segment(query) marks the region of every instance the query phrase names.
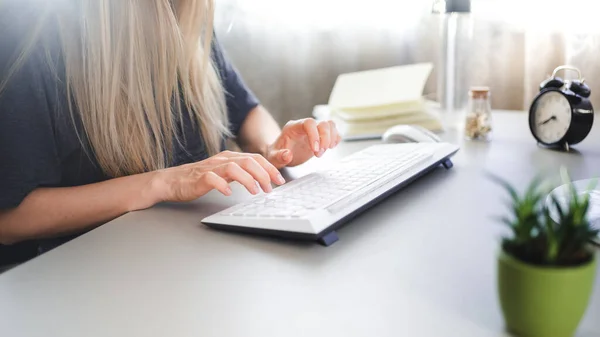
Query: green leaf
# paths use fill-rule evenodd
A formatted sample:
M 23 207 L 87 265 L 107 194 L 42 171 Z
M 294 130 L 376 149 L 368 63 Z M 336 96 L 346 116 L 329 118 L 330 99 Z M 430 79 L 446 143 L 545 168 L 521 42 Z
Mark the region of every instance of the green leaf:
M 499 220 L 503 223 L 507 225 L 512 228 L 514 225 L 514 221 L 507 217 L 503 217 Z
M 526 191 L 526 195 L 531 196 L 537 196 L 536 191 L 540 190 L 541 181 L 542 183 L 543 179 L 542 175 L 539 174 L 535 176 L 534 177 L 530 183 Z
M 588 188 L 587 186 L 586 191 L 591 191 L 595 189 L 597 185 L 598 181 L 598 179 L 596 178 L 592 179 L 591 178 L 589 185 L 588 183 Z
M 565 265 L 579 263 L 589 257 L 589 247 L 592 240 L 597 239 L 600 230 L 593 229 L 587 218 L 590 206 L 590 197 L 588 193 L 578 195 L 576 187 L 570 179 L 567 170 L 563 167 L 560 172 L 567 189 L 566 199 L 564 203 L 560 202 L 557 196 L 551 193 L 551 186 L 543 180 L 541 175 L 536 175 L 527 186 L 522 195 L 518 194 L 517 189 L 504 179 L 492 174 L 487 174 L 492 180 L 498 183 L 507 191 L 511 198 L 507 216 L 499 217 L 500 221 L 512 230 L 513 237 L 507 236 L 502 241 L 502 247 L 512 255 L 528 263 L 544 265 Z M 595 187 L 596 181 L 591 181 L 587 191 L 591 190 Z M 556 211 L 556 222 L 551 216 L 551 211 Z M 550 202 L 546 203 L 549 194 Z
M 515 221 L 510 218 L 506 216 L 494 216 L 493 219 L 497 222 L 499 222 L 503 224 L 512 229 L 514 225 Z
M 586 198 L 586 199 L 582 204 L 578 211 L 579 211 L 577 215 L 577 220 L 575 224 L 577 226 L 582 225 L 587 221 L 586 216 L 588 212 L 589 206 L 589 198 Z
M 569 175 L 568 170 L 563 166 L 560 167 L 559 172 L 561 178 L 563 182 L 563 184 L 570 184 L 572 180 L 571 179 Z
M 564 215 L 563 207 L 561 203 L 557 198 L 556 195 L 553 194 L 549 197 L 551 198 L 551 202 L 558 215 L 559 220 L 560 219 L 563 219 Z
M 556 234 L 554 228 L 554 223 L 550 215 L 550 211 L 546 208 L 544 209 L 545 217 L 547 244 L 546 261 L 551 264 L 555 262 L 557 258 L 559 251 L 559 242 L 556 237 Z
M 499 176 L 494 174 L 490 172 L 487 172 L 487 175 L 490 179 L 498 184 L 504 188 L 510 195 L 514 203 L 519 203 L 520 199 L 517 192 L 511 184 L 507 181 Z

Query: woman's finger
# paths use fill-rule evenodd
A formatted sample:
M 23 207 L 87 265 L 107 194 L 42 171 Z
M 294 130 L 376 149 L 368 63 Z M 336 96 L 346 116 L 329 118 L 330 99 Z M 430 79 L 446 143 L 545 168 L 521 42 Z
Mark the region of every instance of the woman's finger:
M 339 133 L 335 124 L 333 121 L 329 121 L 330 133 L 330 144 L 329 148 L 331 149 L 337 146 L 339 142 L 340 138 Z
M 197 195 L 203 195 L 209 192 L 210 190 L 215 189 L 227 196 L 231 196 L 232 192 L 230 187 L 226 180 L 222 178 L 214 172 L 210 171 L 203 173 L 197 183 Z
M 251 194 L 255 195 L 260 192 L 255 180 L 252 175 L 240 167 L 237 163 L 233 162 L 228 163 L 224 164 L 217 167 L 213 170 L 216 174 L 223 178 L 227 180 L 236 181 L 243 185 Z
M 251 156 L 244 156 L 231 159 L 234 161 L 244 170 L 250 174 L 260 185 L 263 191 L 268 193 L 272 191 L 271 182 L 271 178 L 269 174 L 266 169 L 262 166 Z
M 271 181 L 278 185 L 285 184 L 285 180 L 277 168 L 264 157 L 258 154 L 251 154 L 252 158 L 265 169 L 269 176 Z M 290 161 L 292 156 L 291 152 L 288 150 L 280 151 L 281 159 L 286 163 Z
M 331 143 L 330 130 L 330 125 L 328 122 L 324 121 L 319 123 L 317 128 L 318 128 L 319 135 L 320 139 L 320 150 L 318 156 L 320 156 L 324 153 L 326 149 L 330 148 Z
M 314 151 L 315 155 L 319 153 L 321 148 L 319 136 L 319 132 L 317 126 L 317 124 L 315 120 L 311 118 L 302 121 L 302 126 L 305 133 L 309 143 L 309 147 Z
M 284 179 L 281 175 L 278 169 L 270 162 L 266 158 L 259 154 L 241 153 L 236 153 L 234 152 L 230 158 L 239 158 L 250 157 L 254 159 L 268 174 L 272 182 L 276 184 L 281 185 L 285 183 Z M 291 156 L 291 153 L 288 154 Z M 289 152 L 289 150 L 286 151 Z
M 208 159 L 215 158 L 217 158 L 221 160 L 222 160 L 225 158 L 237 157 L 238 156 L 243 153 L 226 150 L 221 152 L 215 156 Z

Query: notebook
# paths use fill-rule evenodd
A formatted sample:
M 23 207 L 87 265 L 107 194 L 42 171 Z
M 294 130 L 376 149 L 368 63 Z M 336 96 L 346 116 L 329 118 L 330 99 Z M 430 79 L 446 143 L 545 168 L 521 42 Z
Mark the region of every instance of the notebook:
M 418 63 L 342 74 L 337 78 L 329 98 L 328 104 L 315 107 L 314 116 L 321 119 L 328 118 L 336 122 L 342 138 L 346 140 L 355 139 L 377 138 L 382 136 L 385 131 L 391 127 L 400 124 L 418 125 L 433 131 L 438 131 L 442 129 L 441 119 L 434 107 L 435 102 L 425 100 L 423 96 L 425 85 L 433 67 L 431 63 Z

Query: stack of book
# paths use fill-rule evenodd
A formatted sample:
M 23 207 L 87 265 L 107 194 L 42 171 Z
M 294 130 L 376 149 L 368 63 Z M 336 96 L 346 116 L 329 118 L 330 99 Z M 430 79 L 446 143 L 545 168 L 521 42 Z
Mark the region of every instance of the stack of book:
M 343 139 L 351 139 L 380 138 L 389 127 L 401 124 L 418 125 L 435 132 L 442 130 L 442 124 L 439 116 L 436 102 L 426 100 L 423 96 L 424 87 L 432 69 L 432 65 L 428 63 L 422 63 L 343 74 L 338 77 L 330 96 L 328 104 L 316 106 L 313 115 L 318 119 L 332 119 L 336 124 Z

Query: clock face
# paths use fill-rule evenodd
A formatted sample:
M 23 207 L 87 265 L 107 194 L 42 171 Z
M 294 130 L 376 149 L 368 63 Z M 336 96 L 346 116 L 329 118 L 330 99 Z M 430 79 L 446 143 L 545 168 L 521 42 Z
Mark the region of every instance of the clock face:
M 570 126 L 572 117 L 570 104 L 566 97 L 557 91 L 549 91 L 544 93 L 536 100 L 535 105 L 532 109 L 531 124 L 531 129 L 540 142 L 547 144 L 552 144 L 560 141 L 566 134 Z

